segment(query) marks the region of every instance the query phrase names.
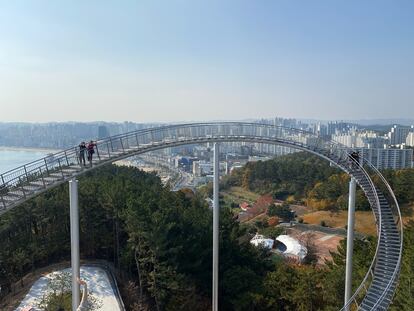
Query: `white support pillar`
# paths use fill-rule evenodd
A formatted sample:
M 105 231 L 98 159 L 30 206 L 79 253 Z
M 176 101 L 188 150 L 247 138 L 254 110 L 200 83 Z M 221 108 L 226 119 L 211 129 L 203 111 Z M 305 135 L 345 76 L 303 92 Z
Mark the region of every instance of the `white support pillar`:
M 72 278 L 72 311 L 76 311 L 79 305 L 80 301 L 80 286 L 78 282 L 80 275 L 80 265 L 79 242 L 79 218 L 78 195 L 78 180 L 74 179 L 69 181 L 70 208 L 71 249 L 71 256 Z
M 214 168 L 213 191 L 213 266 L 212 303 L 212 311 L 218 311 L 218 295 L 219 261 L 219 210 L 220 212 L 219 205 L 219 144 L 215 142 L 214 147 Z
M 352 267 L 353 257 L 354 235 L 355 213 L 356 180 L 352 177 L 349 186 L 349 196 L 348 213 L 347 236 L 346 262 L 345 288 L 344 303 L 345 303 L 351 298 L 352 292 Z M 350 310 L 350 306 L 346 310 Z

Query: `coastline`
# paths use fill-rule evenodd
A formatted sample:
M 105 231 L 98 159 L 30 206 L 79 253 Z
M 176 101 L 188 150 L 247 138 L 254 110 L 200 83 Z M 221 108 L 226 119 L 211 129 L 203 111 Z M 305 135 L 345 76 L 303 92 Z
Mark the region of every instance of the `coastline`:
M 62 149 L 43 148 L 35 147 L 23 147 L 5 146 L 0 146 L 0 151 L 4 150 L 5 151 L 21 151 L 38 152 L 51 153 L 55 153 L 61 151 Z

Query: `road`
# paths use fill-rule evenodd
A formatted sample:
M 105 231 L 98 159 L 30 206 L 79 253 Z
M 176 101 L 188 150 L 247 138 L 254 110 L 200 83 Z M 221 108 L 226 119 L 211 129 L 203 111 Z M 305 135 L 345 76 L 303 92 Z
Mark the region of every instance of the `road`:
M 181 170 L 177 169 L 176 171 L 179 175 L 179 176 L 172 189 L 173 191 L 177 191 L 181 189 L 186 188 L 194 189 L 194 178 L 192 174 L 185 172 Z

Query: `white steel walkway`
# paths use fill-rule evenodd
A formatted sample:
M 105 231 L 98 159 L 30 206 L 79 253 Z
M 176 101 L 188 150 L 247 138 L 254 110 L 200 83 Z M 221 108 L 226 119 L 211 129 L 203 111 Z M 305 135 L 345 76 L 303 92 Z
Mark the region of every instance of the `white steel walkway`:
M 396 288 L 401 264 L 402 242 L 403 231 L 399 206 L 392 189 L 379 171 L 369 163 L 357 163 L 350 156 L 351 150 L 337 143 L 319 137 L 311 133 L 295 129 L 254 123 L 232 122 L 222 122 L 218 123 L 200 123 L 175 125 L 146 129 L 106 138 L 97 142 L 93 165 L 89 167 L 80 167 L 78 147 L 73 147 L 42 159 L 27 164 L 0 175 L 0 215 L 10 209 L 46 191 L 98 167 L 135 155 L 159 149 L 189 144 L 213 142 L 249 142 L 281 145 L 310 152 L 331 162 L 354 178 L 367 196 L 376 220 L 378 240 L 375 256 L 365 277 L 348 302 L 341 310 L 353 305 L 360 310 L 386 310 L 391 302 Z

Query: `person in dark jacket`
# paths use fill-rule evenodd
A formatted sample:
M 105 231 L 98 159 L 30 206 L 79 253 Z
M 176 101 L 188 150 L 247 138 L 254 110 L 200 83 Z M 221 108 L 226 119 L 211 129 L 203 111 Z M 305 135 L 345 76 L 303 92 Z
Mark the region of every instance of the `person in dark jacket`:
M 86 165 L 85 157 L 86 149 L 87 149 L 86 144 L 85 142 L 81 142 L 81 144 L 79 146 L 79 162 L 82 167 L 82 162 L 85 167 Z
M 358 166 L 358 164 L 360 161 L 360 156 L 358 151 L 354 151 L 349 155 L 350 159 L 350 162 L 352 166 Z

